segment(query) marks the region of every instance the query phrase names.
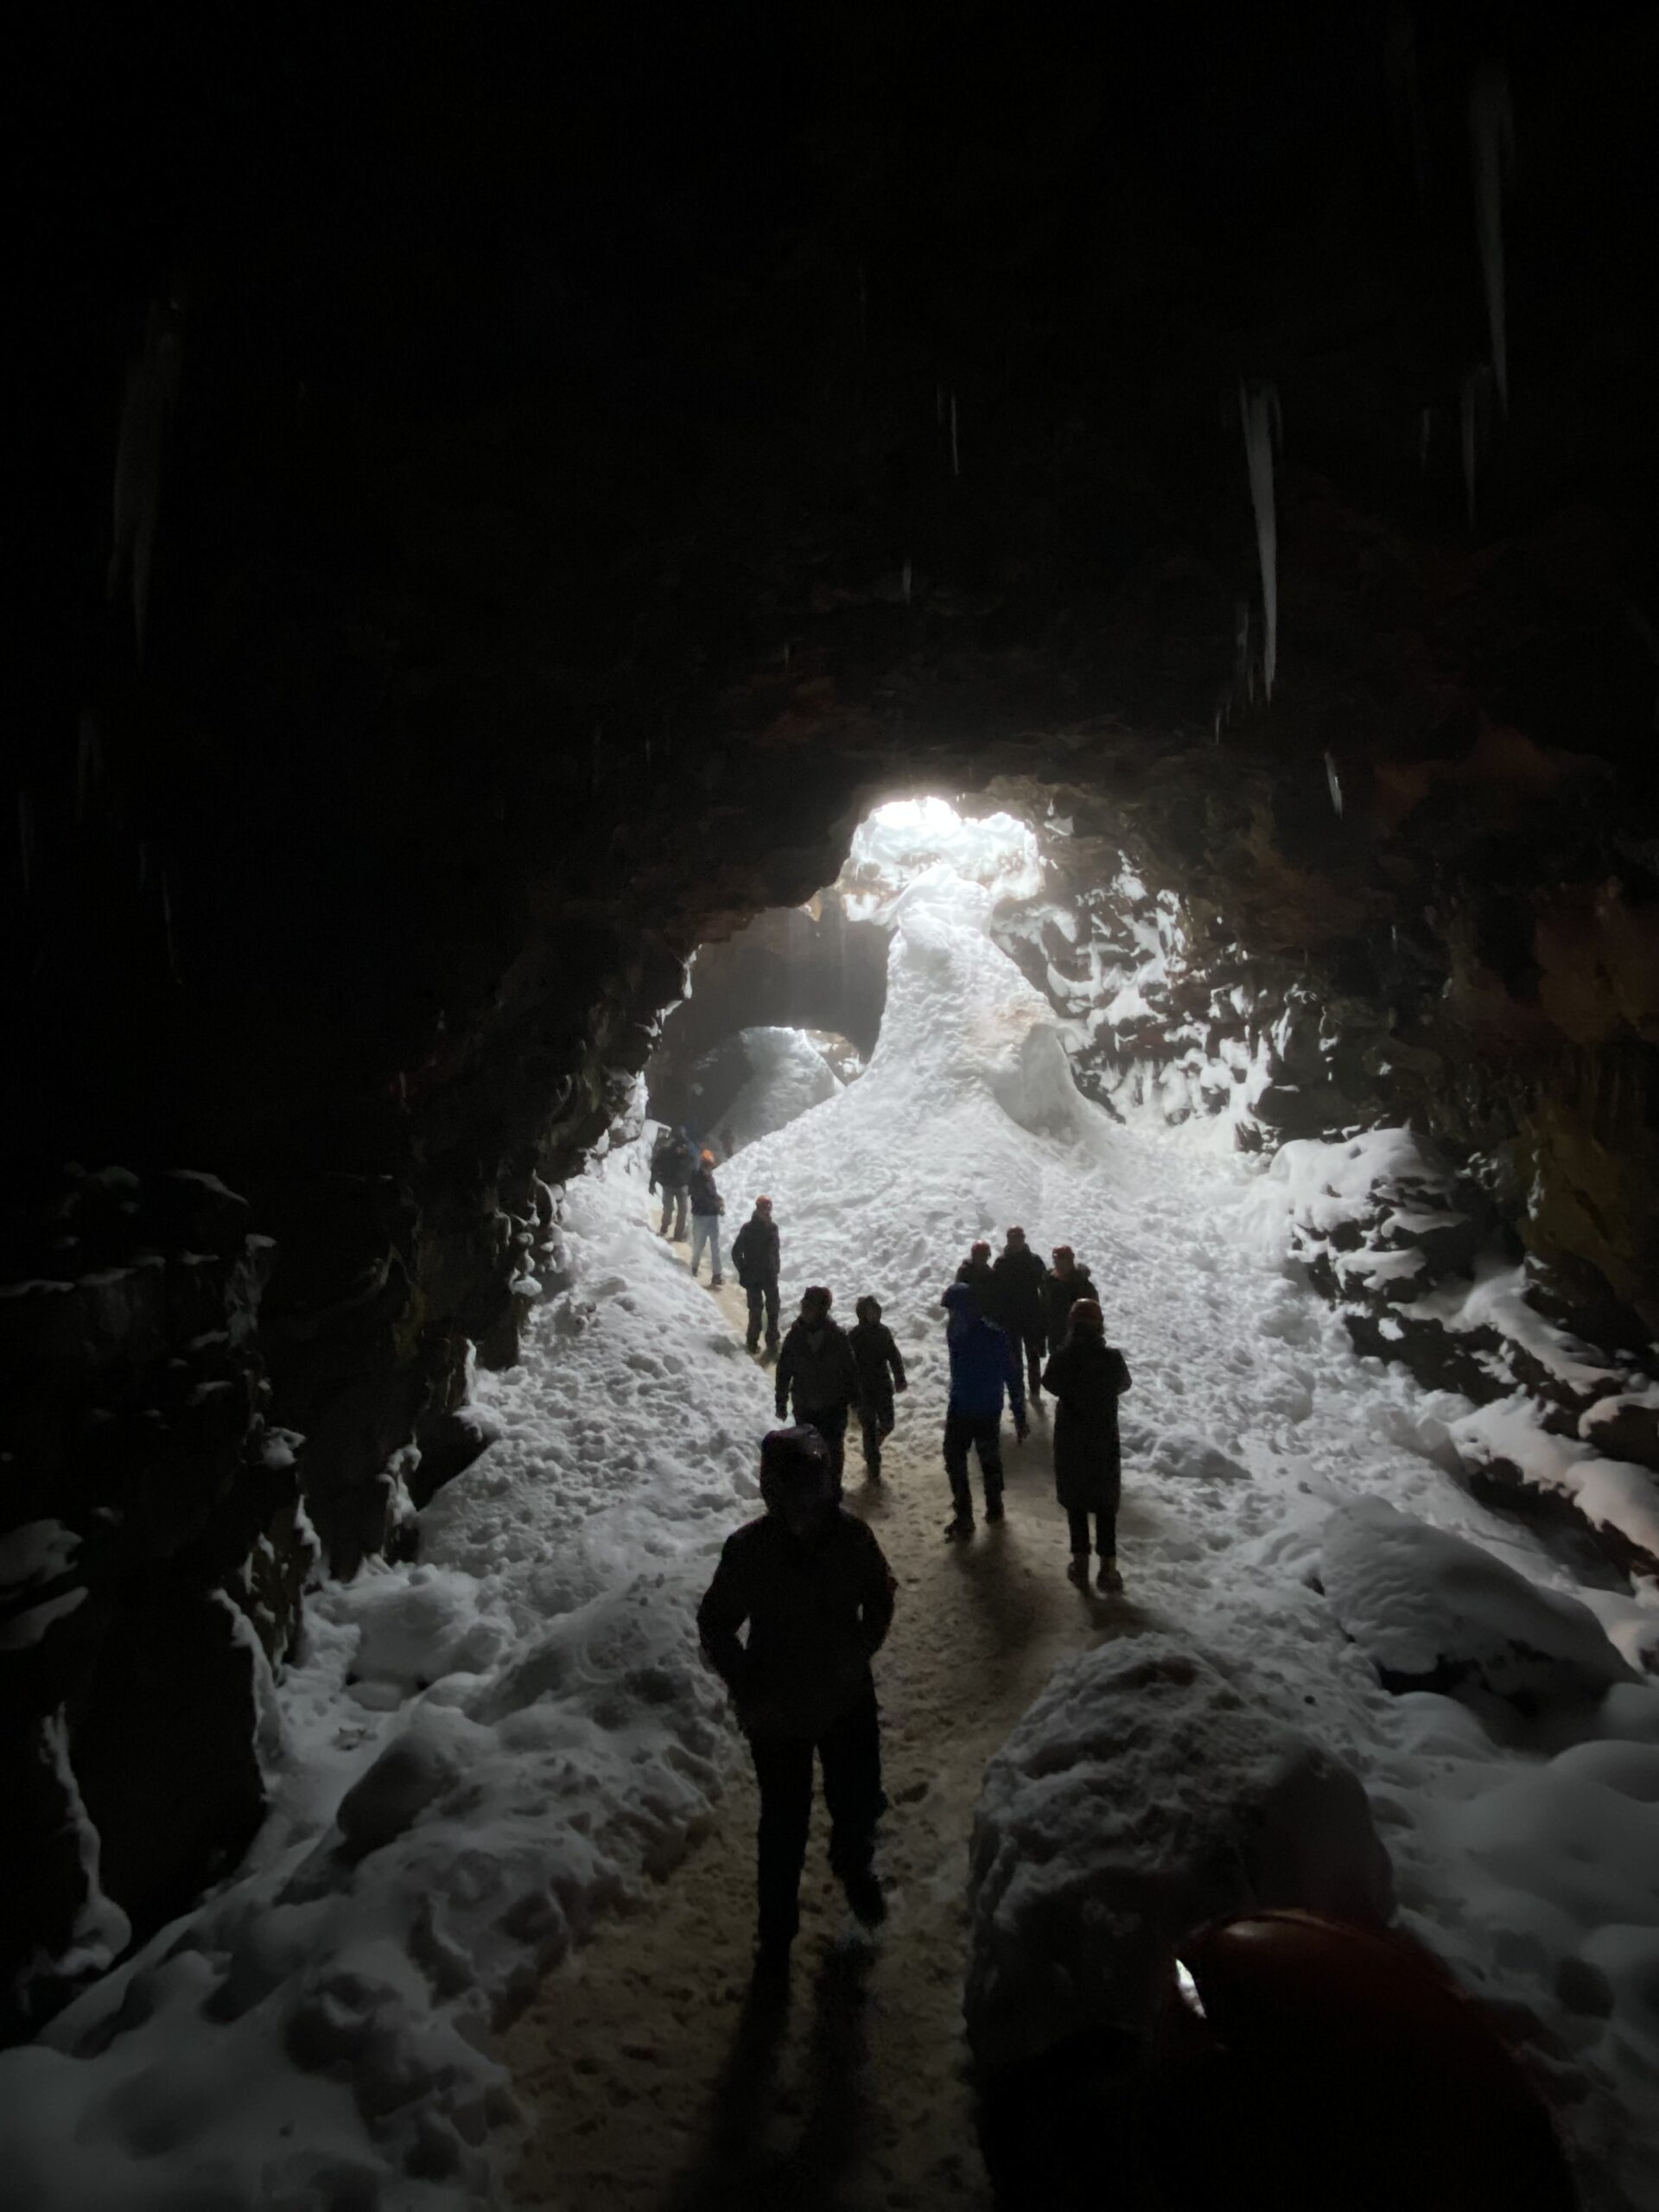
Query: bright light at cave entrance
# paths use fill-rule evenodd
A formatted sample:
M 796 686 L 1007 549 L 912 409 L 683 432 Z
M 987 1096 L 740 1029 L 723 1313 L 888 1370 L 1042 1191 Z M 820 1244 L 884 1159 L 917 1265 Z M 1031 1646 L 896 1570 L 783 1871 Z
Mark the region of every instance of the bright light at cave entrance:
M 1036 836 L 1030 825 L 1005 812 L 978 817 L 963 817 L 944 798 L 925 798 L 891 802 L 875 810 L 858 829 L 839 883 L 846 911 L 852 918 L 869 918 L 915 878 L 944 863 L 963 878 L 985 885 L 999 898 L 1033 897 L 1042 887 L 1042 872 Z

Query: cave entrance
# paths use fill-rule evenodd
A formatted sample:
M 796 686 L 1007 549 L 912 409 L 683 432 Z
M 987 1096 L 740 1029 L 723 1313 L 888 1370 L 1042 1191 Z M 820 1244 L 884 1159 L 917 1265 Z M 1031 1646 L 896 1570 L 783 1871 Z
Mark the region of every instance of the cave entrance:
M 692 963 L 690 995 L 664 1022 L 662 1039 L 646 1070 L 648 1112 L 653 1120 L 679 1125 L 723 1158 L 782 1127 L 860 1077 L 877 1044 L 886 1006 L 892 912 L 910 885 L 937 870 L 984 885 L 1001 905 L 1038 899 L 1046 882 L 1037 829 L 1028 819 L 1004 810 L 971 812 L 969 800 L 930 795 L 885 801 L 860 823 L 841 874 L 802 906 L 767 910 L 729 938 L 702 948 Z

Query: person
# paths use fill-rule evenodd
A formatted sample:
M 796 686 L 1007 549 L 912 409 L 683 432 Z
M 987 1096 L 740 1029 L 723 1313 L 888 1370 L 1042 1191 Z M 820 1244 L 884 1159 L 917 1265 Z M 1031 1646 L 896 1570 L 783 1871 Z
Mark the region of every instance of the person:
M 751 1218 L 740 1229 L 731 1245 L 731 1258 L 747 1301 L 747 1350 L 752 1354 L 758 1350 L 764 1312 L 766 1348 L 776 1351 L 779 1341 L 779 1298 L 780 1237 L 772 1217 L 772 1199 L 765 1195 L 756 1198 Z
M 829 1449 L 815 1429 L 799 1425 L 768 1433 L 761 1447 L 760 1488 L 766 1511 L 729 1536 L 696 1617 L 702 1650 L 729 1690 L 750 1748 L 760 1797 L 757 1850 L 760 1954 L 763 1964 L 785 1965 L 798 1924 L 798 1892 L 810 1821 L 816 1751 L 830 1821 L 830 1859 L 854 1914 L 868 1926 L 880 1924 L 887 1904 L 874 1865 L 875 1825 L 886 1802 L 881 1788 L 879 1713 L 871 1662 L 891 1624 L 897 1585 L 874 1532 L 836 1502 Z
M 650 1161 L 650 1192 L 654 1194 L 660 1186 L 663 1195 L 663 1209 L 658 1235 L 669 1237 L 671 1217 L 677 1213 L 672 1241 L 683 1242 L 687 1236 L 688 1189 L 696 1163 L 696 1154 L 683 1127 L 671 1128 L 664 1125 L 658 1138 Z
M 710 1253 L 710 1287 L 720 1288 L 723 1281 L 719 1234 L 719 1219 L 724 1210 L 724 1201 L 718 1192 L 715 1179 L 715 1159 L 712 1151 L 704 1147 L 690 1180 L 691 1231 L 690 1273 L 696 1277 L 705 1246 Z
M 1094 1515 L 1099 1589 L 1116 1594 L 1123 1587 L 1116 1563 L 1116 1524 L 1122 1491 L 1117 1399 L 1132 1385 L 1123 1353 L 1105 1343 L 1102 1310 L 1093 1298 L 1081 1298 L 1071 1307 L 1068 1338 L 1050 1357 L 1041 1379 L 1057 1401 L 1053 1434 L 1053 1462 L 1057 1497 L 1067 1514 L 1071 1552 L 1069 1576 L 1082 1587 L 1088 1584 L 1090 1515 Z
M 1021 1364 L 1006 1332 L 982 1316 L 974 1287 L 957 1281 L 944 1293 L 950 1366 L 950 1390 L 944 1437 L 944 1454 L 955 1511 L 944 1532 L 948 1541 L 964 1541 L 974 1535 L 973 1505 L 967 1471 L 969 1445 L 977 1449 L 985 1497 L 985 1517 L 988 1522 L 1003 1519 L 1003 1473 L 1001 1452 L 1001 1417 L 1006 1393 L 1013 1406 L 1016 1438 L 1022 1442 L 1027 1433 Z
M 869 1479 L 878 1482 L 881 1477 L 881 1445 L 893 1431 L 895 1421 L 893 1398 L 907 1389 L 907 1380 L 900 1354 L 891 1331 L 881 1324 L 881 1305 L 873 1295 L 859 1298 L 855 1306 L 857 1323 L 848 1337 L 858 1367 L 861 1389 L 860 1413 L 864 1460 Z
M 1033 1409 L 1040 1408 L 1041 1372 L 1046 1344 L 1043 1287 L 1046 1272 L 1039 1256 L 1029 1248 L 1023 1227 L 1015 1225 L 1007 1229 L 1005 1247 L 992 1266 L 992 1302 L 987 1313 L 1007 1333 L 1027 1362 L 1027 1389 Z
M 1098 1294 L 1086 1268 L 1077 1265 L 1071 1246 L 1062 1244 L 1052 1249 L 1052 1268 L 1043 1277 L 1042 1292 L 1046 1347 L 1052 1355 L 1067 1340 L 1071 1307 L 1080 1297 L 1098 1300 Z
M 995 1292 L 989 1243 L 982 1240 L 972 1244 L 969 1257 L 958 1268 L 956 1281 L 973 1288 L 980 1302 L 980 1310 L 988 1319 L 992 1317 Z
M 832 1292 L 822 1286 L 810 1286 L 803 1295 L 798 1316 L 785 1336 L 775 1372 L 776 1414 L 780 1422 L 787 1419 L 792 1393 L 795 1422 L 817 1428 L 830 1450 L 836 1501 L 842 1494 L 846 1432 L 850 1408 L 861 1402 L 858 1365 L 846 1333 L 830 1318 Z

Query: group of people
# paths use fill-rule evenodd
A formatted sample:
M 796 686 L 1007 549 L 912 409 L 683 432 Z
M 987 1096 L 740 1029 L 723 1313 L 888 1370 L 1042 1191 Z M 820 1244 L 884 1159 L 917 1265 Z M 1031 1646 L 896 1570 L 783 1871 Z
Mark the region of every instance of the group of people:
M 830 1822 L 830 1860 L 855 1916 L 872 1928 L 886 1917 L 886 1898 L 874 1868 L 875 1827 L 887 1802 L 881 1785 L 880 1724 L 871 1662 L 891 1627 L 897 1584 L 874 1531 L 842 1507 L 845 1440 L 851 1411 L 859 1413 L 867 1471 L 880 1480 L 881 1446 L 894 1427 L 894 1397 L 907 1388 L 902 1357 L 874 1297 L 860 1298 L 850 1332 L 833 1320 L 830 1289 L 812 1285 L 778 1351 L 774 1395 L 779 1427 L 761 1445 L 762 1515 L 729 1537 L 697 1617 L 703 1650 L 728 1687 L 750 1746 L 761 1801 L 758 1835 L 759 1963 L 766 1971 L 785 1968 L 796 1931 L 817 1754 Z M 969 1454 L 978 1453 L 987 1522 L 1004 1518 L 1001 1424 L 1005 1402 L 1012 1407 L 1017 1440 L 1028 1435 L 1027 1407 L 1054 1400 L 1053 1456 L 1057 1495 L 1068 1516 L 1071 1580 L 1088 1585 L 1091 1518 L 1101 1591 L 1116 1593 L 1116 1524 L 1121 1479 L 1116 1401 L 1131 1382 L 1122 1352 L 1107 1343 L 1095 1285 L 1068 1245 L 1057 1247 L 1046 1268 L 1015 1226 L 995 1261 L 988 1243 L 976 1243 L 944 1295 L 950 1378 L 943 1445 L 954 1511 L 944 1534 L 958 1542 L 975 1534 Z M 779 1237 L 769 1198 L 760 1198 L 732 1249 L 749 1301 L 749 1350 L 755 1350 L 764 1314 L 769 1346 L 778 1344 Z

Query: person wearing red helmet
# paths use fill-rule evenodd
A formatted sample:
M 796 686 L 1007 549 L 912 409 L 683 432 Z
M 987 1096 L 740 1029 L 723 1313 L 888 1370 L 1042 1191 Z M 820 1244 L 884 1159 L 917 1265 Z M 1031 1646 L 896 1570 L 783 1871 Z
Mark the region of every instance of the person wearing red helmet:
M 874 1867 L 874 1830 L 885 1802 L 880 1781 L 880 1722 L 871 1662 L 892 1624 L 896 1583 L 873 1531 L 838 1505 L 828 1446 L 815 1429 L 798 1426 L 770 1433 L 761 1446 L 760 1486 L 766 1510 L 729 1537 L 697 1615 L 702 1650 L 730 1691 L 749 1744 L 760 1796 L 757 1862 L 760 1962 L 775 1968 L 785 1964 L 798 1923 L 798 1891 L 810 1823 L 816 1753 L 830 1820 L 830 1860 L 856 1917 L 872 1927 L 885 1918 L 886 1900 Z

